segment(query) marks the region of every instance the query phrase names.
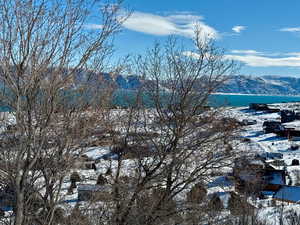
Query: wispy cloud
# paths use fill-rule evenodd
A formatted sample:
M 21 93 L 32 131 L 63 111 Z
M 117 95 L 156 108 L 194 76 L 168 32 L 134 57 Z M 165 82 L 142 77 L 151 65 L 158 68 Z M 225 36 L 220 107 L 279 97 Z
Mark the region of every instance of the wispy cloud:
M 300 67 L 300 57 L 292 57 L 272 58 L 263 56 L 251 55 L 226 55 L 226 58 L 242 62 L 246 64 L 247 66 L 256 67 Z
M 300 33 L 300 27 L 288 27 L 286 28 L 282 28 L 278 31 L 287 32 L 296 33 Z
M 97 24 L 86 24 L 83 26 L 87 29 L 102 29 L 103 27 L 103 25 Z
M 204 23 L 202 16 L 186 13 L 180 13 L 170 14 L 165 16 L 148 13 L 140 12 L 134 12 L 123 24 L 124 27 L 131 30 L 152 35 L 162 36 L 171 35 L 177 35 L 186 37 L 190 38 L 194 37 L 195 31 L 195 27 L 198 26 L 201 30 L 202 36 L 206 38 L 217 39 L 219 36 L 218 32 L 212 27 Z
M 182 55 L 193 58 L 198 59 L 200 58 L 200 55 L 198 53 L 190 51 L 184 51 L 183 53 L 182 51 Z M 208 53 L 207 53 L 202 56 L 206 59 L 207 59 L 213 56 Z
M 235 26 L 232 28 L 232 32 L 233 31 L 236 33 L 242 33 L 240 32 L 246 29 L 246 26 L 242 26 L 238 25 L 239 26 Z
M 229 52 L 233 54 L 226 54 L 224 55 L 224 59 L 238 61 L 245 64 L 246 65 L 252 67 L 300 67 L 300 52 L 278 53 L 266 53 L 253 50 L 233 50 Z M 184 52 L 183 55 L 190 57 L 196 58 L 200 57 L 197 53 L 189 52 Z
M 248 66 L 255 67 L 300 67 L 300 53 L 298 52 L 282 53 L 268 53 L 260 52 L 253 50 L 232 50 L 230 54 L 225 55 L 225 58 L 228 59 L 239 61 L 243 63 Z
M 233 50 L 229 52 L 232 52 L 230 53 L 237 54 L 247 54 L 256 55 L 260 55 L 264 53 L 254 50 Z
M 286 56 L 299 56 L 300 58 L 300 52 L 292 52 L 288 53 L 285 53 Z
M 286 53 L 280 52 L 265 52 L 253 50 L 231 50 L 230 53 L 240 55 L 256 55 L 272 57 L 278 57 L 295 56 L 300 56 L 300 52 L 290 52 Z

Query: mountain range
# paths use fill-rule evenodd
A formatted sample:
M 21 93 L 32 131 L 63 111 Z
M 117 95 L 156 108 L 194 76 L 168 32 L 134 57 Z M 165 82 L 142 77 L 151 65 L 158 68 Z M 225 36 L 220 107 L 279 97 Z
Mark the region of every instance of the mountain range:
M 228 93 L 251 94 L 258 94 L 279 95 L 300 95 L 300 78 L 293 77 L 277 76 L 273 76 L 269 75 L 265 76 L 253 76 L 237 75 L 235 76 L 230 76 L 226 82 L 222 86 L 218 88 L 217 92 Z
M 300 78 L 283 76 L 271 76 L 273 75 L 259 76 L 236 75 L 232 76 L 229 76 L 225 83 L 218 88 L 215 92 L 225 93 L 248 94 L 277 95 L 300 95 Z M 126 76 L 118 74 L 103 73 L 99 74 L 84 71 L 83 73 L 79 72 L 73 82 L 75 82 L 72 84 L 76 86 L 83 82 L 91 85 L 95 85 L 99 86 L 111 84 L 120 89 L 135 90 L 143 84 L 148 83 L 147 80 L 144 80 L 139 77 L 134 75 L 130 76 Z M 199 79 L 199 84 L 202 83 Z M 167 88 L 168 84 L 165 86 Z

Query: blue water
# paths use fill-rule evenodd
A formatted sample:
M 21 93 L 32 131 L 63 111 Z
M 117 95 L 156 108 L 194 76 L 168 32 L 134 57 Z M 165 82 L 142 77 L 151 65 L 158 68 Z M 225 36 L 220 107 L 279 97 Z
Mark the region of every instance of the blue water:
M 269 104 L 273 103 L 294 102 L 300 102 L 300 96 L 272 96 L 252 95 L 229 95 L 215 94 L 210 96 L 209 101 L 209 105 L 214 106 L 231 106 L 236 107 L 247 106 L 251 103 L 264 103 Z
M 230 95 L 222 94 L 214 94 L 209 97 L 208 105 L 215 107 L 225 106 L 238 107 L 247 106 L 251 103 L 264 103 L 269 104 L 273 103 L 294 102 L 300 102 L 300 96 L 276 96 L 254 95 L 242 95 L 234 94 Z M 134 106 L 136 101 L 137 95 L 137 91 L 122 90 L 118 90 L 114 93 L 113 98 L 111 103 L 116 106 L 120 106 L 125 107 Z M 78 105 L 77 97 L 76 96 L 80 93 L 72 92 L 68 94 L 64 93 L 64 102 L 68 101 L 68 105 Z M 149 94 L 143 93 L 140 97 L 145 106 L 151 108 L 155 106 L 154 101 L 150 99 Z M 162 105 L 166 105 L 170 104 L 170 99 L 168 93 L 161 93 L 160 100 Z M 0 103 L 0 112 L 14 111 L 11 108 Z M 87 92 L 84 98 L 87 99 L 93 99 Z
M 300 96 L 276 96 L 254 95 L 241 95 L 235 94 L 231 95 L 221 94 L 214 94 L 209 97 L 208 104 L 213 107 L 226 106 L 236 107 L 247 106 L 251 103 L 264 103 L 269 104 L 273 103 L 294 102 L 300 102 Z M 130 105 L 134 104 L 136 99 L 136 95 L 134 91 L 122 90 L 124 91 L 117 91 L 114 96 L 113 103 L 115 105 L 127 107 Z M 150 99 L 147 94 L 143 94 L 141 98 L 144 103 L 147 107 L 154 107 L 154 103 Z M 169 103 L 168 93 L 162 93 L 160 100 L 163 105 Z

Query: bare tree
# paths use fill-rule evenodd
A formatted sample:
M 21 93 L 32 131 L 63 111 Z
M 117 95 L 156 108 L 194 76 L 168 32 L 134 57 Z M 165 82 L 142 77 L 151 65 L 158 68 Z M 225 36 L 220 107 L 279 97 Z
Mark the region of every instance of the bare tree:
M 56 218 L 57 206 L 62 200 L 63 180 L 74 160 L 74 155 L 79 152 L 83 139 L 87 138 L 92 128 L 96 126 L 101 119 L 90 115 L 87 110 L 92 104 L 96 104 L 91 98 L 99 100 L 100 93 L 91 84 L 89 75 L 104 70 L 105 61 L 112 51 L 112 43 L 114 34 L 119 31 L 121 25 L 125 18 L 119 14 L 121 1 L 103 3 L 98 1 L 80 0 L 51 1 L 41 0 L 6 0 L 0 2 L 0 69 L 1 91 L 0 100 L 3 106 L 9 107 L 14 122 L 4 120 L 1 125 L 4 130 L 1 140 L 0 154 L 1 160 L 1 190 L 10 189 L 13 197 L 10 202 L 14 212 L 13 220 L 15 225 L 28 224 L 53 224 Z M 101 29 L 90 29 L 89 20 L 91 16 L 98 17 L 98 21 L 101 25 Z
M 111 134 L 112 152 L 117 155 L 117 160 L 106 162 L 108 169 L 107 176 L 112 192 L 102 204 L 90 204 L 91 208 L 76 208 L 71 211 L 80 217 L 75 223 L 89 224 L 93 220 L 100 224 L 190 224 L 189 214 L 200 212 L 208 203 L 186 201 L 186 196 L 195 184 L 208 182 L 212 176 L 231 164 L 234 152 L 231 141 L 238 124 L 224 117 L 217 109 L 211 109 L 207 107 L 209 97 L 234 69 L 234 63 L 225 59 L 223 54 L 209 39 L 202 40 L 201 30 L 197 30 L 194 41 L 195 51 L 187 51 L 172 38 L 164 47 L 157 45 L 143 56 L 134 61 L 131 70 L 144 78 L 144 84 L 133 94 L 133 99 L 126 109 L 120 110 L 111 109 L 110 100 L 113 85 L 109 84 L 109 90 L 103 90 L 105 79 L 99 75 L 94 81 L 95 71 L 104 71 L 105 60 L 112 50 L 112 37 L 119 29 L 126 16 L 121 18 L 119 13 L 121 1 L 111 4 L 101 5 L 101 30 L 89 29 L 88 21 L 93 12 L 89 0 L 77 0 L 53 1 L 13 0 L 0 2 L 0 63 L 2 87 L 0 101 L 11 109 L 15 126 L 11 127 L 8 120 L 3 121 L 3 134 L 0 147 L 1 168 L 1 187 L 4 193 L 11 193 L 8 197 L 14 212 L 12 220 L 15 225 L 36 224 L 73 224 L 72 215 L 65 220 L 57 221 L 63 213 L 59 206 L 64 200 L 65 187 L 64 180 L 81 149 L 89 142 L 90 136 L 101 129 Z M 98 216 L 94 218 L 85 215 L 93 214 Z M 99 86 L 92 86 L 99 82 Z M 97 0 L 93 6 L 98 5 Z
M 176 41 L 172 38 L 163 48 L 158 44 L 143 56 L 138 57 L 133 63 L 131 70 L 136 74 L 140 74 L 144 79 L 143 86 L 134 93 L 135 102 L 125 109 L 121 110 L 118 116 L 119 122 L 117 126 L 121 127 L 120 141 L 115 149 L 114 153 L 118 155 L 118 160 L 107 165 L 111 167 L 110 180 L 113 190 L 110 224 L 190 224 L 187 213 L 197 213 L 207 206 L 206 202 L 194 204 L 186 200 L 186 194 L 197 183 L 207 183 L 216 172 L 220 173 L 225 167 L 230 165 L 234 152 L 231 141 L 237 126 L 234 120 L 224 118 L 219 110 L 207 107 L 209 95 L 226 79 L 226 75 L 231 74 L 235 68 L 234 62 L 225 60 L 222 53 L 211 41 L 200 39 L 201 31 L 197 30 L 194 44 L 196 50 L 187 52 L 184 48 L 179 48 Z M 121 178 L 125 175 L 131 177 L 124 183 Z

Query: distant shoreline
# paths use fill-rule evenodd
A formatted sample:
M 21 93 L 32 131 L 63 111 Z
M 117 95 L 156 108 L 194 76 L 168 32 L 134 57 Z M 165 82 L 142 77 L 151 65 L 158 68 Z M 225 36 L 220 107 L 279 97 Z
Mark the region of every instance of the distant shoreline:
M 237 93 L 229 93 L 219 92 L 215 92 L 211 94 L 214 95 L 234 95 L 249 96 L 268 96 L 273 97 L 271 96 L 282 97 L 300 97 L 300 93 L 299 95 L 287 95 L 271 94 L 253 94 Z
M 300 96 L 292 96 L 274 95 L 270 95 L 264 94 L 266 95 L 256 94 L 247 94 L 227 93 L 223 93 L 217 92 L 210 95 L 209 104 L 212 106 L 231 106 L 236 107 L 249 106 L 250 103 L 272 104 L 281 103 L 286 103 L 290 102 L 291 103 L 300 102 Z

